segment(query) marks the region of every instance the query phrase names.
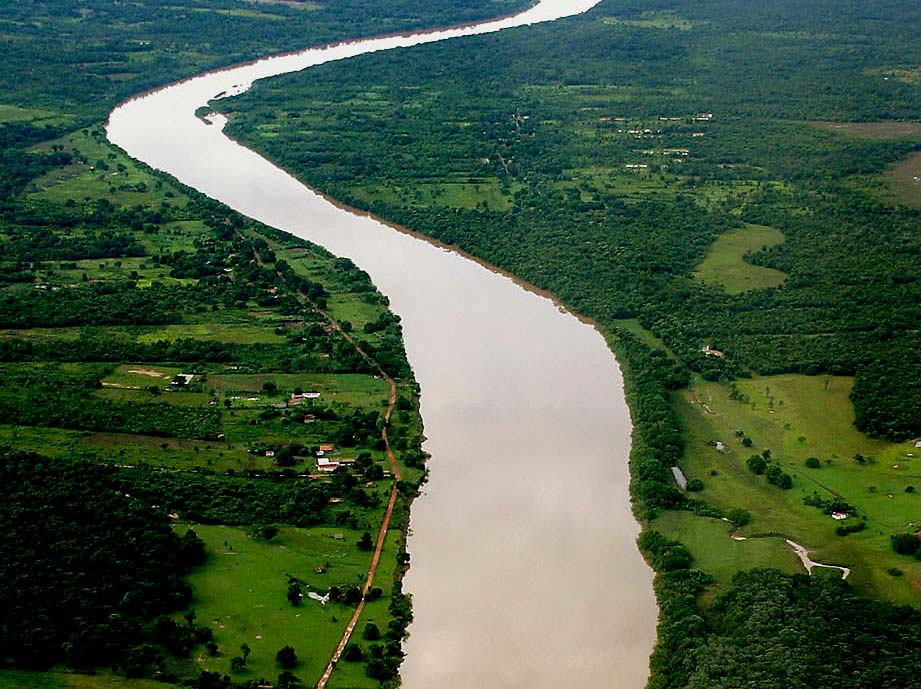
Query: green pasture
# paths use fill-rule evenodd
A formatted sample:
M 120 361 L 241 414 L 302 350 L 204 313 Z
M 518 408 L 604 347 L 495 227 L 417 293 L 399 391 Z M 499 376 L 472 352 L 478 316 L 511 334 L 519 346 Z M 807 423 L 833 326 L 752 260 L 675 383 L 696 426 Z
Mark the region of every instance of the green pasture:
M 299 607 L 291 606 L 286 597 L 289 577 L 304 581 L 304 589 L 324 594 L 330 586 L 363 585 L 372 554 L 357 549 L 356 543 L 361 533 L 341 528 L 283 529 L 269 542 L 256 540 L 239 528 L 196 525 L 195 530 L 207 544 L 208 563 L 190 575 L 189 581 L 193 588 L 192 608 L 196 613 L 198 622 L 212 627 L 219 650 L 217 657 L 209 657 L 203 648 L 195 652 L 194 661 L 200 668 L 230 674 L 230 658 L 240 654 L 240 645 L 246 643 L 252 650 L 246 672 L 235 676 L 238 681 L 263 677 L 274 678 L 281 672 L 275 662 L 275 653 L 286 644 L 294 647 L 299 661 L 293 672 L 309 686 L 319 679 L 353 612 L 353 608 L 334 603 L 322 604 L 306 597 Z M 385 591 L 380 600 L 367 604 L 358 629 L 371 620 L 383 629 L 386 623 L 399 534 L 391 532 L 388 537 L 374 584 Z M 349 674 L 350 687 L 375 687 L 377 683 L 364 677 L 362 672 Z M 316 573 L 316 568 L 326 568 L 325 574 Z
M 782 534 L 814 551 L 813 560 L 853 567 L 852 583 L 869 593 L 900 602 L 914 600 L 913 586 L 921 585 L 921 564 L 892 552 L 888 536 L 921 527 L 921 495 L 905 491 L 910 486 L 921 487 L 921 451 L 909 443 L 894 444 L 869 438 L 854 429 L 852 408 L 848 397 L 853 381 L 848 377 L 783 375 L 735 381 L 738 400 L 730 399 L 730 385 L 706 382 L 695 376 L 691 389 L 674 394 L 674 402 L 688 443 L 681 464 L 688 478 L 700 478 L 706 486 L 699 496 L 724 509 L 745 508 L 754 516 L 751 524 L 740 531 L 741 535 Z M 848 526 L 866 516 L 868 529 L 845 537 L 837 536 L 834 529 L 840 524 L 802 500 L 815 492 L 823 498 L 842 497 L 860 514 L 842 523 Z M 771 450 L 771 460 L 793 477 L 793 489 L 784 490 L 768 484 L 764 476 L 757 476 L 746 467 L 748 456 Z M 906 577 L 894 578 L 886 573 L 892 566 L 906 571 Z M 806 468 L 805 460 L 811 456 L 820 459 L 820 469 Z M 870 460 L 860 465 L 853 457 L 859 453 Z M 714 442 L 724 442 L 727 451 L 717 452 Z M 752 447 L 744 447 L 742 438 L 751 438 Z
M 170 186 L 102 139 L 84 130 L 72 133 L 60 139 L 42 144 L 41 149 L 47 149 L 56 144 L 63 145 L 65 150 L 74 154 L 75 162 L 68 166 L 56 169 L 34 180 L 28 190 L 34 197 L 56 203 L 63 203 L 69 200 L 81 201 L 105 198 L 119 206 L 154 205 L 167 201 L 179 206 L 185 206 L 186 199 L 176 194 Z
M 321 404 L 337 402 L 366 407 L 385 405 L 389 397 L 389 387 L 386 381 L 381 378 L 366 374 L 322 374 L 318 373 L 288 374 L 263 374 L 221 373 L 208 376 L 204 386 L 226 396 L 234 393 L 256 393 L 250 396 L 273 398 L 272 401 L 285 401 L 297 389 L 307 392 L 320 392 L 320 399 L 307 401 Z M 278 391 L 273 395 L 267 395 L 263 390 L 264 383 L 274 383 Z
M 803 567 L 795 553 L 781 537 L 753 538 L 738 540 L 731 539 L 732 527 L 727 522 L 716 519 L 696 516 L 689 512 L 665 512 L 649 523 L 651 528 L 657 530 L 671 538 L 679 540 L 688 547 L 694 559 L 693 567 L 709 573 L 719 585 L 729 586 L 735 573 L 749 569 L 774 567 L 789 573 L 804 572 Z
M 896 202 L 915 208 L 921 208 L 921 152 L 915 152 L 894 166 L 884 177 L 888 185 L 889 197 Z
M 10 104 L 0 104 L 0 123 L 17 122 L 29 122 L 35 124 L 46 125 L 65 125 L 73 121 L 72 117 L 55 110 L 38 108 L 28 108 Z
M 228 323 L 205 322 L 201 323 L 174 325 L 168 325 L 149 330 L 137 337 L 138 341 L 142 343 L 151 343 L 161 340 L 171 341 L 185 338 L 199 340 L 217 341 L 238 344 L 283 344 L 286 340 L 285 336 L 276 334 L 274 327 Z
M 786 276 L 782 271 L 755 265 L 744 259 L 748 255 L 784 242 L 783 234 L 777 229 L 765 226 L 746 224 L 744 227 L 728 231 L 716 239 L 705 258 L 696 268 L 693 274 L 696 278 L 708 284 L 720 287 L 730 294 L 736 294 L 750 290 L 772 288 L 783 284 Z

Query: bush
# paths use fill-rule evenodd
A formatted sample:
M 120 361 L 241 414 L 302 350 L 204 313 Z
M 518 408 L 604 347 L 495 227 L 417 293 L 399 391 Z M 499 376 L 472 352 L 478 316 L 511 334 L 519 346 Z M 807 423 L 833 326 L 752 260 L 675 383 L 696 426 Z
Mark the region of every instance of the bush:
M 698 478 L 694 478 L 689 480 L 685 489 L 690 492 L 698 492 L 704 490 L 704 484 L 702 480 Z
M 813 469 L 819 469 L 821 466 L 820 460 L 814 457 L 810 457 L 805 460 L 805 467 Z
M 890 536 L 892 546 L 896 553 L 904 555 L 915 555 L 921 548 L 921 540 L 912 533 L 902 533 Z
M 351 642 L 346 647 L 341 658 L 347 662 L 359 662 L 363 660 L 364 654 L 360 646 Z
M 747 461 L 748 468 L 754 473 L 758 475 L 764 474 L 767 467 L 767 464 L 763 458 L 759 455 L 751 455 Z
M 733 508 L 727 515 L 728 520 L 737 527 L 743 527 L 750 523 L 752 519 L 751 514 L 746 510 L 739 508 Z

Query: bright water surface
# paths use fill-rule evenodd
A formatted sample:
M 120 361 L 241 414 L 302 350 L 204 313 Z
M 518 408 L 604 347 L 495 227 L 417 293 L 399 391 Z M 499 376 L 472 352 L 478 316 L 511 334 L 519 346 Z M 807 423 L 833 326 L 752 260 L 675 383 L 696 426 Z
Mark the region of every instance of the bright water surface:
M 372 51 L 397 48 L 559 18 L 588 10 L 597 0 L 545 0 L 518 16 L 473 27 L 409 36 L 367 40 L 283 56 L 191 79 L 121 105 L 110 115 L 108 138 L 135 157 L 251 217 L 321 245 L 365 269 L 401 317 L 408 356 L 421 387 L 431 475 L 423 496 L 414 503 L 409 547 L 413 563 L 403 588 L 413 596 L 414 612 L 402 673 L 406 689 L 537 689 L 582 688 L 643 689 L 658 616 L 651 585 L 653 576 L 634 546 L 638 527 L 629 509 L 627 462 L 630 427 L 619 368 L 598 332 L 542 297 L 462 256 L 334 206 L 261 157 L 224 137 L 221 118 L 208 127 L 193 112 L 220 93 L 241 93 L 258 79 Z

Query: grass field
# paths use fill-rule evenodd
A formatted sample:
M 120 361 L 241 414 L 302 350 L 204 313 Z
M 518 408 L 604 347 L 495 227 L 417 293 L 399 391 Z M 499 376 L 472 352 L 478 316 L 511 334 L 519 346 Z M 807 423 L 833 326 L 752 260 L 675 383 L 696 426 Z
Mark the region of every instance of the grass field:
M 106 198 L 116 204 L 124 206 L 158 204 L 167 200 L 178 206 L 184 206 L 186 201 L 184 197 L 176 195 L 169 185 L 148 172 L 140 165 L 110 145 L 104 139 L 85 130 L 72 133 L 58 140 L 43 143 L 39 148 L 46 151 L 56 144 L 63 145 L 65 150 L 74 154 L 75 162 L 67 167 L 59 168 L 33 181 L 28 190 L 37 197 L 57 203 L 63 203 L 70 199 L 78 201 Z
M 651 522 L 650 527 L 687 545 L 694 557 L 694 567 L 710 573 L 719 585 L 728 586 L 736 572 L 755 568 L 774 567 L 789 573 L 804 572 L 803 567 L 791 548 L 780 537 L 752 538 L 742 541 L 730 539 L 731 526 L 727 523 L 716 519 L 696 516 L 688 512 L 666 512 Z
M 755 519 L 741 533 L 747 536 L 769 533 L 785 535 L 814 551 L 813 560 L 853 567 L 851 580 L 861 591 L 903 603 L 915 602 L 921 581 L 921 563 L 891 551 L 889 535 L 908 530 L 921 523 L 921 496 L 906 491 L 906 487 L 921 486 L 921 454 L 911 443 L 893 444 L 868 438 L 854 429 L 852 408 L 848 397 L 853 381 L 847 377 L 783 375 L 736 381 L 737 399 L 730 399 L 730 386 L 694 379 L 691 389 L 674 395 L 687 443 L 682 466 L 689 478 L 700 478 L 706 485 L 701 497 L 722 508 L 746 507 Z M 841 497 L 858 510 L 859 516 L 843 522 L 850 525 L 866 516 L 868 529 L 844 538 L 835 534 L 836 522 L 815 507 L 805 505 L 802 499 L 816 492 L 823 498 Z M 745 464 L 749 456 L 770 449 L 772 461 L 793 477 L 793 489 L 785 490 L 767 484 L 765 477 L 753 474 Z M 809 456 L 821 460 L 819 469 L 808 469 L 804 463 Z M 895 578 L 886 572 L 891 568 L 903 569 L 907 576 Z M 726 444 L 726 452 L 718 452 L 713 445 L 717 440 Z M 862 465 L 853 458 L 858 453 L 871 459 Z M 747 436 L 753 443 L 746 448 L 740 440 Z M 721 563 L 717 571 L 729 565 Z
M 906 138 L 921 138 L 921 122 L 901 121 L 891 120 L 893 121 L 867 122 L 816 122 L 811 124 L 821 129 L 845 135 L 849 137 L 860 138 L 886 140 Z
M 325 593 L 329 586 L 362 585 L 370 562 L 370 553 L 359 551 L 355 545 L 361 533 L 339 528 L 296 529 L 285 528 L 270 542 L 257 541 L 240 528 L 198 525 L 193 528 L 206 543 L 209 562 L 189 577 L 194 593 L 192 606 L 200 623 L 212 626 L 220 655 L 212 658 L 202 651 L 193 660 L 199 667 L 230 674 L 230 658 L 240 654 L 240 645 L 245 643 L 252 649 L 247 672 L 234 676 L 238 680 L 276 677 L 280 671 L 275 662 L 275 654 L 284 645 L 294 646 L 299 662 L 294 672 L 308 686 L 315 684 L 326 665 L 353 611 L 351 607 L 334 603 L 322 604 L 306 597 L 301 606 L 291 607 L 286 597 L 289 577 L 295 577 L 309 584 L 309 590 Z M 382 599 L 367 604 L 358 629 L 371 620 L 384 627 L 395 566 L 395 556 L 399 533 L 390 533 L 375 582 L 384 592 Z M 342 673 L 346 684 L 340 684 L 338 669 L 330 686 L 375 687 L 377 682 L 364 677 L 363 670 L 343 662 Z M 326 573 L 316 574 L 317 567 L 326 567 Z
M 916 152 L 895 165 L 886 175 L 891 195 L 894 201 L 915 208 L 921 208 L 921 152 Z
M 711 247 L 707 255 L 694 271 L 695 277 L 708 284 L 722 287 L 728 294 L 736 294 L 749 290 L 776 287 L 784 282 L 786 275 L 781 271 L 752 264 L 745 260 L 746 255 L 780 244 L 785 239 L 779 230 L 770 227 L 748 224 L 742 228 L 731 230 L 718 237 Z

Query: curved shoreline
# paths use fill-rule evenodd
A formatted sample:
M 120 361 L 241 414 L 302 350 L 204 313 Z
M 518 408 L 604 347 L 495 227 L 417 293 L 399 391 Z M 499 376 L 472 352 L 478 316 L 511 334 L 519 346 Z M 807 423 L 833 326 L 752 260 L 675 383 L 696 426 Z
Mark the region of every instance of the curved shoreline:
M 407 354 L 423 391 L 421 412 L 426 425 L 426 449 L 434 458 L 425 497 L 413 503 L 410 547 L 419 558 L 405 581 L 414 598 L 414 620 L 401 673 L 406 686 L 460 688 L 488 682 L 497 687 L 544 687 L 605 682 L 624 689 L 638 689 L 646 683 L 658 611 L 652 589 L 652 573 L 634 544 L 640 527 L 631 508 L 627 466 L 631 425 L 619 366 L 597 325 L 564 309 L 552 295 L 451 247 L 320 195 L 283 170 L 226 137 L 219 127 L 205 127 L 193 113 L 220 93 L 239 93 L 258 79 L 358 54 L 359 40 L 352 49 L 327 55 L 298 50 L 297 58 L 255 69 L 224 69 L 133 99 L 109 116 L 109 137 L 129 154 L 261 222 L 320 245 L 366 269 L 403 321 Z M 589 9 L 595 1 L 543 0 L 521 23 L 544 21 Z M 566 452 L 580 456 L 579 472 L 559 471 L 558 460 Z M 392 44 L 371 41 L 367 51 L 409 46 L 402 39 Z M 564 579 L 579 593 L 561 599 L 556 588 Z M 498 31 L 511 25 L 487 21 L 480 33 Z M 456 37 L 429 31 L 420 43 Z
M 542 0 L 532 0 L 531 4 L 517 12 L 439 27 L 425 29 L 400 31 L 382 34 L 372 34 L 287 50 L 206 70 L 187 77 L 153 87 L 132 95 L 117 102 L 110 112 L 105 124 L 106 129 L 109 125 L 109 119 L 114 111 L 127 104 L 166 89 L 171 88 L 201 78 L 255 65 L 271 60 L 300 55 L 305 52 L 326 50 L 372 40 L 424 36 L 447 31 L 462 30 L 477 27 L 487 23 L 498 22 L 511 19 L 538 6 Z M 224 97 L 229 94 L 220 94 L 214 98 Z
M 386 219 L 370 211 L 362 209 L 344 202 L 316 188 L 293 173 L 291 173 L 303 186 L 333 206 L 357 217 L 368 218 L 391 229 L 442 250 L 450 252 L 479 265 L 492 273 L 507 278 L 526 291 L 550 300 L 563 312 L 572 316 L 581 322 L 596 329 L 602 337 L 606 337 L 597 320 L 568 308 L 555 293 L 526 280 L 513 273 L 467 251 L 455 244 L 448 244 L 438 239 Z M 217 117 L 208 120 L 210 124 L 217 124 L 228 139 L 246 148 L 244 143 L 226 133 L 226 125 L 230 118 L 216 110 L 223 122 L 216 122 Z

